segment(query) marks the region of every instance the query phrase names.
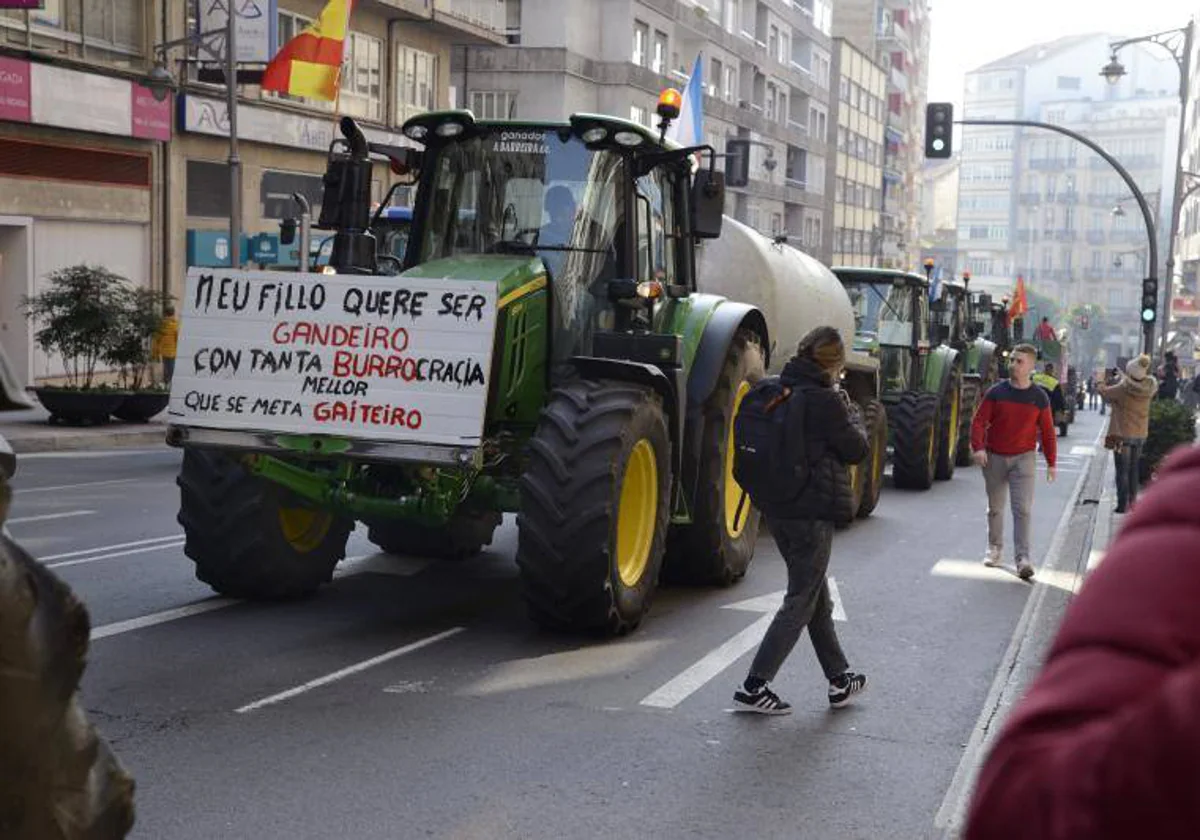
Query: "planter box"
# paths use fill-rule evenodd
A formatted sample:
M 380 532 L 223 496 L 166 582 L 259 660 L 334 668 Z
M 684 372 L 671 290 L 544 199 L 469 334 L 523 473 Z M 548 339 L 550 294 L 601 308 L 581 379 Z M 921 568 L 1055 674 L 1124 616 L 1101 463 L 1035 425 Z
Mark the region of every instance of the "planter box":
M 35 388 L 35 392 L 40 403 L 50 414 L 49 422 L 53 425 L 59 424 L 84 426 L 106 424 L 109 420 L 109 416 L 125 401 L 129 394 L 124 392 L 67 390 L 55 388 Z
M 112 416 L 128 422 L 145 423 L 158 414 L 165 410 L 169 402 L 169 392 L 163 391 L 147 391 L 145 392 L 136 392 L 126 395 L 118 407 L 112 411 Z

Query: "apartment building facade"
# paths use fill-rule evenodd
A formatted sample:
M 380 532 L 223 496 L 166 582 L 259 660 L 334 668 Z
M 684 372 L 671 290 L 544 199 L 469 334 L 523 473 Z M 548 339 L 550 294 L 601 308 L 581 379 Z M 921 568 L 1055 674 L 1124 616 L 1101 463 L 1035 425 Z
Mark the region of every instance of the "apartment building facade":
M 727 213 L 768 235 L 788 234 L 792 243 L 825 260 L 831 256 L 823 250 L 830 209 L 826 192 L 832 70 L 830 46 L 831 8 L 826 0 L 507 0 L 508 47 L 478 46 L 455 52 L 452 85 L 466 93 L 462 102 L 479 116 L 558 121 L 575 112 L 599 112 L 625 117 L 648 126 L 656 125 L 655 104 L 663 87 L 685 87 L 698 54 L 703 58 L 705 140 L 723 154 L 727 137 L 752 139 L 749 186 L 727 190 Z
M 36 348 L 19 304 L 23 295 L 36 292 L 52 270 L 81 262 L 106 266 L 134 282 L 180 295 L 187 266 L 229 264 L 228 116 L 225 85 L 201 82 L 201 66 L 223 61 L 223 38 L 186 41 L 224 24 L 224 4 L 182 0 L 45 0 L 40 9 L 0 10 L 0 343 L 17 373 L 28 383 L 61 371 Z M 504 8 L 491 0 L 367 0 L 354 4 L 338 111 L 357 117 L 372 139 L 404 143 L 397 127 L 412 113 L 452 104 L 449 79 L 451 45 L 504 42 Z M 244 254 L 246 261 L 289 262 L 278 246 L 278 220 L 292 213 L 291 192 L 302 192 L 318 213 L 327 148 L 336 131 L 332 104 L 265 94 L 251 83 L 239 87 L 238 111 Z M 239 58 L 257 68 L 321 10 L 323 0 L 247 0 L 239 3 Z M 144 84 L 158 57 L 177 82 L 176 90 L 155 92 Z M 381 195 L 389 176 L 380 164 L 375 193 Z M 250 254 L 251 241 L 265 250 Z M 156 48 L 181 39 L 177 47 Z
M 846 38 L 871 56 L 887 73 L 883 175 L 881 262 L 883 266 L 916 269 L 920 253 L 919 226 L 922 190 L 924 110 L 927 99 L 930 37 L 930 10 L 928 0 L 837 0 L 834 13 L 834 36 Z
M 960 263 L 971 271 L 975 285 L 999 294 L 1011 292 L 1017 274 L 1033 268 L 1036 283 L 1039 266 L 1029 263 L 1029 241 L 1021 241 L 1022 207 L 1032 206 L 1033 198 L 1020 199 L 1027 173 L 1058 176 L 1054 196 L 1065 190 L 1065 176 L 1073 165 L 1069 161 L 1087 160 L 1087 148 L 1063 136 L 1052 136 L 1041 130 L 1002 126 L 964 126 L 962 133 L 957 237 Z M 1139 44 L 1128 48 L 1121 54 L 1128 73 L 1117 85 L 1109 85 L 1099 74 L 1114 36 L 1096 33 L 1068 37 L 1029 47 L 967 73 L 964 100 L 964 117 L 985 120 L 1040 120 L 1056 123 L 1064 118 L 1066 102 L 1106 103 L 1168 96 L 1178 85 L 1174 63 Z
M 1140 350 L 1142 333 L 1139 317 L 1142 278 L 1148 273 L 1148 240 L 1144 219 L 1127 185 L 1105 160 L 1067 137 L 1043 134 L 1021 143 L 1015 266 L 1036 291 L 1055 300 L 1065 311 L 1079 304 L 1099 305 L 1111 327 L 1103 342 L 1110 362 Z M 1141 97 L 1100 102 L 1072 100 L 1043 102 L 1035 119 L 1062 126 L 1092 139 L 1121 163 L 1147 200 L 1157 231 L 1159 269 L 1162 273 L 1169 234 L 1170 199 L 1176 151 L 1179 104 L 1177 97 Z
M 883 242 L 883 172 L 885 137 L 884 132 L 888 74 L 871 57 L 846 39 L 835 38 L 833 44 L 833 73 L 838 82 L 838 93 L 832 103 L 831 122 L 836 133 L 832 150 L 833 165 L 828 167 L 826 194 L 833 196 L 832 224 L 827 227 L 825 250 L 830 253 L 832 265 L 872 266 L 881 264 Z
M 934 259 L 935 266 L 951 276 L 961 276 L 957 250 L 957 221 L 959 182 L 959 160 L 957 155 L 949 160 L 928 160 L 923 166 L 919 231 L 921 260 Z

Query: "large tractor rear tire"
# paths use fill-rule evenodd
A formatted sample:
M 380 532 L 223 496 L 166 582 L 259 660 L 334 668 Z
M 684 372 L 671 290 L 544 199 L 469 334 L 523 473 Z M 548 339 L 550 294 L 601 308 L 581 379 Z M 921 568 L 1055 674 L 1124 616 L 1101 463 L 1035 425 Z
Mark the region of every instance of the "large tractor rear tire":
M 887 419 L 893 434 L 893 483 L 897 488 L 923 490 L 929 489 L 933 485 L 937 456 L 937 433 L 938 399 L 936 394 L 910 391 L 902 394 Z
M 88 613 L 67 586 L 7 537 L 0 538 L 0 779 L 4 779 L 0 800 L 0 835 L 7 840 L 116 840 L 126 837 L 134 822 L 134 783 L 87 719 L 76 694 L 84 668 L 90 631 Z
M 444 527 L 433 527 L 399 520 L 377 521 L 369 525 L 368 539 L 383 551 L 390 554 L 450 560 L 464 560 L 479 554 L 492 540 L 494 532 L 503 519 L 499 512 L 487 511 L 483 512 L 459 512 Z
M 762 350 L 755 335 L 741 330 L 734 338 L 715 389 L 705 404 L 703 437 L 700 443 L 698 480 L 691 524 L 670 530 L 663 578 L 673 581 L 727 586 L 743 578 L 754 555 L 761 514 L 750 503 L 733 477 L 733 424 L 742 399 L 752 386 L 766 374 Z
M 961 374 L 957 372 L 952 373 L 950 381 L 939 405 L 937 456 L 935 475 L 936 480 L 950 480 L 954 473 L 959 442 L 962 399 L 962 381 Z
M 956 466 L 962 467 L 969 466 L 972 461 L 972 456 L 970 439 L 972 421 L 982 396 L 981 385 L 979 379 L 971 377 L 963 379 L 962 390 L 962 401 L 957 448 L 955 458 Z
M 884 469 L 888 436 L 888 422 L 884 404 L 877 400 L 869 400 L 863 413 L 864 426 L 867 434 L 869 449 L 867 459 L 858 466 L 863 478 L 863 488 L 856 513 L 859 518 L 866 518 L 872 513 L 878 504 L 884 480 Z
M 552 629 L 622 635 L 636 628 L 649 608 L 662 565 L 670 504 L 671 472 L 670 443 L 662 400 L 650 390 L 619 381 L 574 380 L 554 389 L 529 446 L 529 463 L 521 483 L 517 559 L 531 616 L 539 625 Z
M 248 473 L 237 461 L 222 452 L 189 448 L 184 453 L 182 468 L 177 482 L 181 490 L 181 505 L 178 520 L 185 530 L 185 554 L 195 562 L 196 577 L 223 595 L 245 599 L 280 600 L 306 596 L 331 579 L 334 568 L 343 557 L 353 520 L 315 508 L 282 487 Z

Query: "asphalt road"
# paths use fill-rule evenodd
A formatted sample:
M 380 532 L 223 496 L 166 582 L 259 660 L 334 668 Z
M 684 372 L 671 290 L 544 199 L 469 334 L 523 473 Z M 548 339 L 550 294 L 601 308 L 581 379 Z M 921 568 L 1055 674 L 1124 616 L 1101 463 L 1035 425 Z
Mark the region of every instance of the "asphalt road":
M 853 666 L 869 674 L 871 687 L 856 706 L 832 713 L 812 650 L 804 637 L 774 685 L 796 708 L 788 718 L 731 714 L 730 699 L 785 580 L 782 560 L 766 537 L 745 580 L 728 590 L 666 589 L 640 630 L 624 640 L 596 642 L 541 633 L 525 618 L 513 559 L 516 526 L 507 520 L 489 551 L 468 563 L 442 563 L 377 555 L 363 532 L 355 532 L 335 582 L 306 602 L 266 606 L 220 599 L 193 577 L 176 520 L 178 452 L 162 449 L 22 458 L 10 528 L 18 540 L 70 583 L 91 610 L 93 639 L 84 685 L 85 706 L 138 782 L 136 838 L 541 838 L 640 837 L 919 838 L 933 834 L 933 823 L 1032 588 L 1006 571 L 983 569 L 985 491 L 977 468 L 964 468 L 925 494 L 887 489 L 875 515 L 836 536 L 831 571 L 839 598 L 840 634 Z M 1096 413 L 1083 412 L 1062 446 L 1059 482 L 1038 485 L 1034 524 L 1035 554 L 1044 554 L 1102 428 Z

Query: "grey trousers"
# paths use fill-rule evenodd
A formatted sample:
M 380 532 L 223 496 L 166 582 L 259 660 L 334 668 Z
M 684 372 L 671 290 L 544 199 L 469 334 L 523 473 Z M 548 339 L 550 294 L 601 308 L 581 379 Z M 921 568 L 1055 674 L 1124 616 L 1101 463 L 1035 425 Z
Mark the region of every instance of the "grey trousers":
M 750 667 L 749 675 L 768 681 L 773 680 L 806 626 L 818 660 L 827 679 L 832 680 L 848 671 L 848 665 L 838 640 L 832 616 L 832 603 L 826 576 L 830 558 L 834 528 L 831 522 L 815 520 L 768 519 L 768 526 L 785 561 L 788 574 L 788 585 L 783 603 L 769 627 Z
M 1011 497 L 1014 537 L 1014 558 L 1018 561 L 1030 561 L 1030 520 L 1037 472 L 1036 451 L 1031 451 L 1016 455 L 1005 456 L 989 451 L 987 464 L 983 469 L 988 502 L 988 542 L 990 547 L 1002 550 L 1004 543 L 1004 510 L 1006 498 Z

